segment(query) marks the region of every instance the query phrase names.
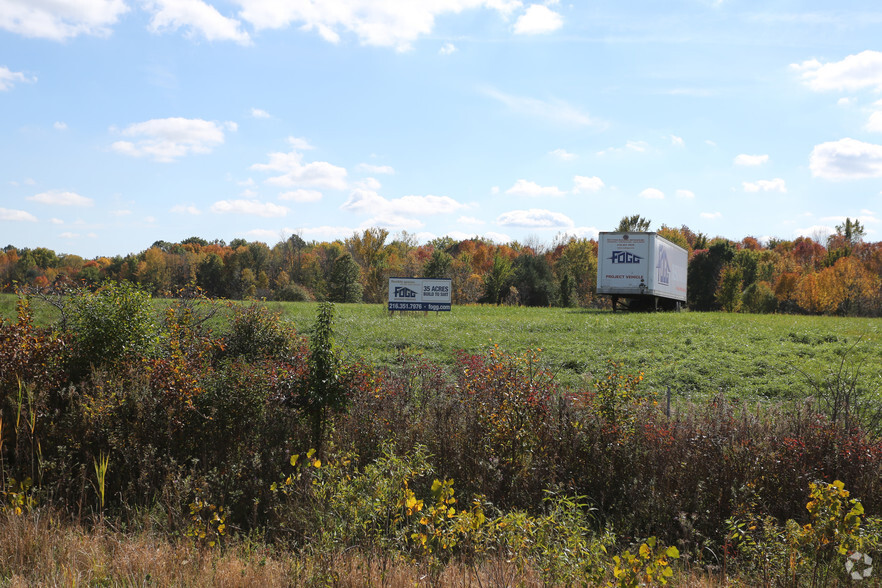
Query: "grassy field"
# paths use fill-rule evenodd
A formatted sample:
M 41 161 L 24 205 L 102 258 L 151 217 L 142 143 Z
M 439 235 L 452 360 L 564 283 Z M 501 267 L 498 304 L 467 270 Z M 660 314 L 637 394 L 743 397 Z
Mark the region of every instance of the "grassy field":
M 457 350 L 478 354 L 494 344 L 511 353 L 540 348 L 542 359 L 564 385 L 578 386 L 604 371 L 607 360 L 621 363 L 628 372 L 644 371 L 646 384 L 662 393 L 669 387 L 675 399 L 700 399 L 720 393 L 751 400 L 796 398 L 810 394 L 807 375 L 816 377 L 838 369 L 843 358 L 852 369 L 860 368 L 862 385 L 872 390 L 882 390 L 882 319 L 680 312 L 630 314 L 578 309 L 470 306 L 455 307 L 450 313 L 390 315 L 383 305 L 337 305 L 336 340 L 345 358 L 362 358 L 379 365 L 391 365 L 400 351 L 417 352 L 438 363 L 450 365 Z M 266 305 L 294 324 L 300 332 L 309 333 L 316 314 L 316 303 L 270 303 Z M 10 319 L 15 317 L 15 296 L 5 295 L 0 296 L 0 316 Z M 45 324 L 57 319 L 55 311 L 35 300 L 38 321 Z

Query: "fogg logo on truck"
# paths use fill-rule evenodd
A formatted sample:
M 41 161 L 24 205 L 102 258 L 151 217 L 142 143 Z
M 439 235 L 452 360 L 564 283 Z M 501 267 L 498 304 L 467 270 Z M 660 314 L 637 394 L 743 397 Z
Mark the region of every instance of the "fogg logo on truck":
M 627 251 L 613 251 L 610 259 L 613 264 L 639 264 L 643 258 Z
M 402 286 L 396 286 L 394 289 L 394 298 L 417 298 L 417 292 L 406 287 Z

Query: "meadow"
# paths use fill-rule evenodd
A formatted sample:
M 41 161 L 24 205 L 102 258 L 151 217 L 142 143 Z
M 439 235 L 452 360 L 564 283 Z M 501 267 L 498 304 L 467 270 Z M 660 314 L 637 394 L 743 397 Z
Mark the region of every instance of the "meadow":
M 669 388 L 674 400 L 703 400 L 720 393 L 749 401 L 802 399 L 813 392 L 810 381 L 839 368 L 841 361 L 860 369 L 863 384 L 882 391 L 882 319 L 872 318 L 706 312 L 654 313 L 615 313 L 605 310 L 476 305 L 458 306 L 446 313 L 389 313 L 383 304 L 338 304 L 335 336 L 342 355 L 349 360 L 361 359 L 379 366 L 393 365 L 400 352 L 418 353 L 437 364 L 451 366 L 456 352 L 481 353 L 496 345 L 512 354 L 539 349 L 542 363 L 562 385 L 579 387 L 604 372 L 608 360 L 622 364 L 625 370 L 644 373 L 646 385 L 663 395 Z M 292 324 L 300 332 L 309 336 L 318 303 L 296 302 L 260 302 L 264 306 Z M 37 323 L 47 325 L 59 319 L 56 310 L 35 300 L 34 307 Z M 0 294 L 0 317 L 14 320 L 16 296 Z M 222 330 L 229 314 L 222 311 L 212 325 Z M 168 302 L 155 298 L 154 302 L 160 310 Z
M 338 305 L 337 340 L 344 355 L 363 358 L 378 365 L 391 365 L 400 351 L 418 352 L 437 364 L 450 365 L 457 350 L 480 354 L 495 344 L 512 354 L 538 349 L 543 363 L 561 384 L 576 387 L 590 382 L 604 371 L 608 361 L 620 362 L 627 371 L 644 373 L 646 385 L 662 394 L 670 388 L 674 400 L 702 400 L 720 393 L 748 400 L 803 398 L 813 391 L 808 381 L 838 367 L 843 358 L 854 366 L 860 366 L 864 382 L 882 388 L 882 319 L 787 315 L 758 315 L 710 312 L 650 313 L 614 313 L 602 310 L 471 305 L 456 307 L 449 313 L 389 314 L 383 305 Z M 266 306 L 294 323 L 297 330 L 308 334 L 315 312 L 315 303 L 270 303 Z

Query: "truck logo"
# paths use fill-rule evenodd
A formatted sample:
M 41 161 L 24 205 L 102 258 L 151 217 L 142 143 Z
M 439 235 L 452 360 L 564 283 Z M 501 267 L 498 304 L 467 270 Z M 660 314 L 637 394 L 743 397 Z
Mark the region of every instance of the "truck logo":
M 665 285 L 669 285 L 670 281 L 671 267 L 667 257 L 667 250 L 661 246 L 658 247 L 658 261 L 656 265 L 658 283 Z
M 394 290 L 394 298 L 417 298 L 417 292 L 409 288 L 402 286 L 396 286 Z
M 643 258 L 627 251 L 613 251 L 610 259 L 613 264 L 617 264 L 621 263 L 626 264 L 638 264 L 642 262 Z

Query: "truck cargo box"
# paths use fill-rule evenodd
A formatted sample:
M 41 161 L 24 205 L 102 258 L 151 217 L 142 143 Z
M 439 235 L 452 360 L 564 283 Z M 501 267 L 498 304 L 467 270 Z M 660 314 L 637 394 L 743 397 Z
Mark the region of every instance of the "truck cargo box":
M 599 236 L 598 249 L 597 294 L 613 296 L 614 305 L 618 298 L 642 298 L 651 297 L 665 301 L 685 302 L 687 294 L 687 250 L 652 232 L 601 232 Z

